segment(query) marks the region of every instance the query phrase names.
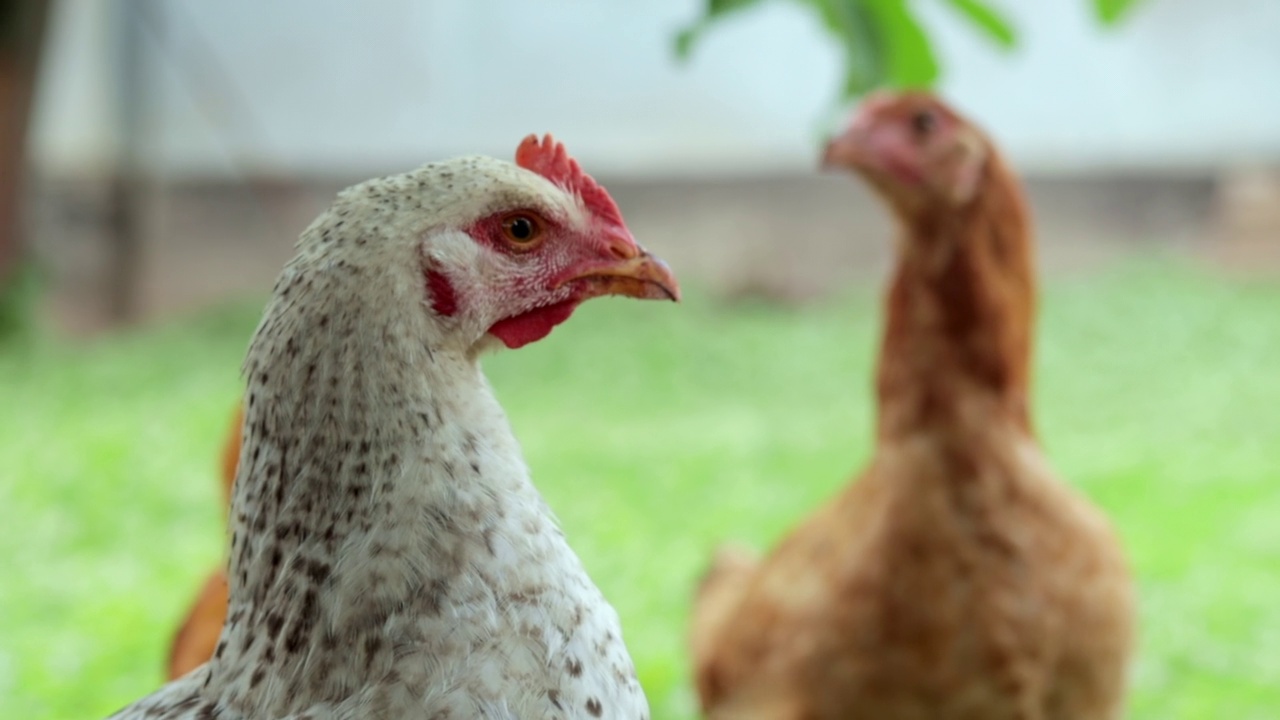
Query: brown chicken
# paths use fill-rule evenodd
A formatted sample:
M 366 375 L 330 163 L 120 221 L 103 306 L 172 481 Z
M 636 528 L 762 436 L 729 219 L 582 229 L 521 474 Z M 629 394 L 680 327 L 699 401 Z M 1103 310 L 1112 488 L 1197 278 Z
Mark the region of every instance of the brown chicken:
M 703 711 L 711 718 L 1071 720 L 1111 719 L 1121 716 L 1133 636 L 1134 590 L 1120 544 L 1103 514 L 1053 474 L 1036 440 L 1028 408 L 1035 288 L 1029 218 L 1019 183 L 984 133 L 929 94 L 884 94 L 867 98 L 847 129 L 826 148 L 824 165 L 859 173 L 893 210 L 901 230 L 877 375 L 877 438 L 871 464 L 859 479 L 797 528 L 763 561 L 737 549 L 722 549 L 697 592 L 690 636 L 697 690 Z
M 228 600 L 228 585 L 225 570 L 220 568 L 210 574 L 191 609 L 176 633 L 171 646 L 167 670 L 167 679 L 171 680 L 179 677 L 207 661 L 213 654 L 225 620 Z M 238 463 L 243 419 L 243 406 L 238 406 L 223 447 L 220 469 L 225 513 L 229 510 L 231 491 Z

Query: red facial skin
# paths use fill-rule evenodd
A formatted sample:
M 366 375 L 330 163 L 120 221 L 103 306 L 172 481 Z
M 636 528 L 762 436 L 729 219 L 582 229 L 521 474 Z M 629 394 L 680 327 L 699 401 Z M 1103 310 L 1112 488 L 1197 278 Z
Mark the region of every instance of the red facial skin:
M 510 348 L 517 348 L 545 337 L 554 327 L 568 319 L 579 304 L 593 297 L 619 295 L 642 299 L 679 300 L 678 284 L 667 265 L 637 245 L 612 199 L 549 134 L 540 141 L 534 136 L 525 137 L 516 154 L 516 164 L 539 174 L 579 198 L 588 217 L 585 228 L 535 208 L 516 209 L 490 215 L 463 229 L 472 239 L 490 250 L 520 258 L 524 271 L 493 291 L 501 293 L 517 311 L 493 324 L 488 331 Z M 433 308 L 441 316 L 456 313 L 460 299 L 445 274 L 428 269 L 426 279 Z M 515 223 L 525 223 L 526 234 L 513 229 Z
M 637 246 L 627 228 L 595 219 L 586 233 L 571 230 L 562 223 L 531 210 L 499 214 L 483 219 L 468 229 L 468 234 L 479 242 L 504 253 L 528 256 L 533 265 L 529 273 L 519 278 L 508 292 L 525 297 L 545 297 L 550 301 L 499 321 L 488 330 L 510 348 L 516 348 L 543 338 L 557 325 L 568 319 L 579 304 L 590 298 L 610 294 L 617 294 L 644 299 L 678 299 L 678 286 L 666 265 Z M 534 241 L 520 243 L 510 237 L 506 226 L 514 218 L 530 219 L 539 229 Z

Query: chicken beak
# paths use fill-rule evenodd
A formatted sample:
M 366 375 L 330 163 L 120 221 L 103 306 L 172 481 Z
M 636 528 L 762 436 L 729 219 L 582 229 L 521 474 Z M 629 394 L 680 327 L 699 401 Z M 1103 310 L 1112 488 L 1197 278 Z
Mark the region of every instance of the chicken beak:
M 861 135 L 854 128 L 850 129 L 828 141 L 825 147 L 821 162 L 821 169 L 826 170 L 858 167 L 866 158 Z
M 637 246 L 637 254 L 612 262 L 593 266 L 566 279 L 562 284 L 571 282 L 582 283 L 586 290 L 584 298 L 612 295 L 618 295 L 641 299 L 680 301 L 680 293 L 678 284 L 672 272 L 665 262 Z
M 821 169 L 857 169 L 872 161 L 873 141 L 872 133 L 876 117 L 897 99 L 898 95 L 889 90 L 879 89 L 869 93 L 864 97 L 842 133 L 830 139 L 826 145 L 821 162 Z

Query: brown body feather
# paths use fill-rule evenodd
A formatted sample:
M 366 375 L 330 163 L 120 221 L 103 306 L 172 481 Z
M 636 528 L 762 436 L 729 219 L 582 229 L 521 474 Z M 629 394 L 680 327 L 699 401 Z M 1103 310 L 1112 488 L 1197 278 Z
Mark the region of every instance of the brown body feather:
M 696 687 L 705 713 L 712 718 L 1079 720 L 1118 718 L 1122 713 L 1126 668 L 1132 648 L 1132 584 L 1119 543 L 1103 514 L 1051 473 L 1031 430 L 1028 392 L 1035 297 L 1033 250 L 1020 185 L 983 137 L 986 152 L 971 201 L 908 203 L 886 192 L 903 226 L 897 268 L 887 295 L 887 318 L 877 376 L 878 422 L 875 455 L 859 479 L 805 521 L 755 568 L 718 561 L 695 600 L 691 638 Z M 962 124 L 937 101 L 918 95 L 889 101 L 906 107 L 930 102 Z
M 184 675 L 205 662 L 213 655 L 226 617 L 228 598 L 228 585 L 225 570 L 219 567 L 210 574 L 175 635 L 171 645 L 167 666 L 167 679 L 172 680 Z M 238 405 L 223 446 L 220 462 L 220 479 L 222 486 L 224 513 L 228 511 L 233 483 L 239 458 L 243 420 L 243 407 Z

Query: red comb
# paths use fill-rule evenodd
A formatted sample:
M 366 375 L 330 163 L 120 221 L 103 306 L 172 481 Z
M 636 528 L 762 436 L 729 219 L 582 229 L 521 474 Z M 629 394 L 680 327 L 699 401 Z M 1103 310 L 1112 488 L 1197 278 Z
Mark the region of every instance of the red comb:
M 522 141 L 516 151 L 515 162 L 520 167 L 536 173 L 580 197 L 584 205 L 599 218 L 618 225 L 623 225 L 620 210 L 604 188 L 582 170 L 577 161 L 569 155 L 563 145 L 547 133 L 541 140 L 531 134 Z

